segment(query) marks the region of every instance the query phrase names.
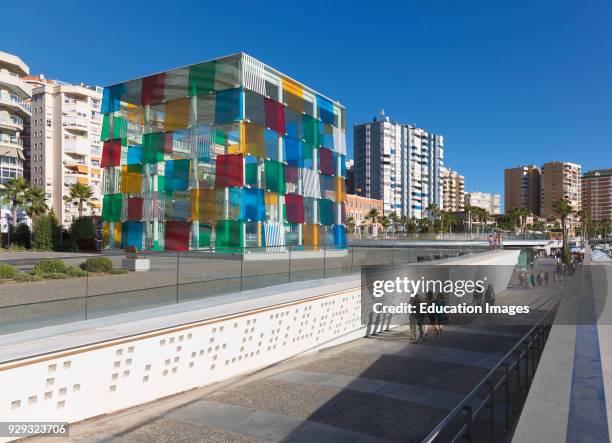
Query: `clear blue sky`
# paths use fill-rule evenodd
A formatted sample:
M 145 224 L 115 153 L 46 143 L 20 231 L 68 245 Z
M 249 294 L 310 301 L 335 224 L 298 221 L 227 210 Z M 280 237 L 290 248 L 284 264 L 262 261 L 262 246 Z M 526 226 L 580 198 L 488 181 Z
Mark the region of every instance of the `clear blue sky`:
M 446 164 L 465 175 L 467 191 L 503 192 L 503 168 L 522 164 L 561 160 L 581 163 L 584 170 L 612 167 L 612 144 L 609 130 L 612 125 L 612 3 L 608 0 L 579 1 L 551 0 L 514 1 L 496 0 L 411 0 L 402 2 L 276 1 L 112 1 L 12 2 L 3 5 L 2 50 L 20 55 L 35 73 L 43 72 L 47 77 L 104 86 L 123 80 L 243 50 L 347 106 L 348 140 L 352 156 L 352 123 L 368 121 L 383 108 L 393 120 L 413 123 L 445 136 Z

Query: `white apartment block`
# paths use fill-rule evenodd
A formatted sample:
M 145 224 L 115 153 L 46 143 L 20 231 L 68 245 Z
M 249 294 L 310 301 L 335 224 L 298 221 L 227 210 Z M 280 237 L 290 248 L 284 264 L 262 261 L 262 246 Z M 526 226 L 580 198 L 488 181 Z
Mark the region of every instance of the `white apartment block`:
M 445 211 L 456 212 L 462 212 L 464 208 L 464 191 L 465 181 L 464 177 L 457 172 L 449 168 L 442 168 L 442 180 L 443 184 L 442 199 L 442 205 L 441 209 Z
M 422 218 L 428 216 L 427 206 L 433 202 L 440 208 L 442 204 L 443 137 L 411 125 L 392 122 L 383 112 L 380 119 L 374 118 L 372 122 L 355 125 L 354 131 L 355 179 L 355 191 L 358 195 L 383 201 L 385 215 L 392 212 L 410 217 Z
M 465 192 L 465 206 L 477 207 L 485 209 L 492 215 L 501 214 L 501 198 L 500 194 L 495 194 L 479 192 Z
M 38 88 L 34 88 L 32 95 L 31 158 L 31 184 L 44 188 L 50 208 L 52 207 L 63 225 L 69 225 L 78 215 L 76 204 L 68 204 L 63 201 L 63 197 L 68 194 L 71 187 L 77 183 L 89 185 L 93 189 L 97 207 L 93 209 L 85 208 L 84 215 L 100 215 L 101 203 L 101 173 L 100 164 L 102 147 L 100 140 L 102 121 L 100 112 L 102 93 L 102 88 L 79 85 L 73 85 L 53 80 L 44 80 L 41 76 Z
M 31 112 L 29 101 L 33 89 L 23 78 L 29 74 L 29 67 L 17 56 L 0 51 L 0 184 L 12 178 L 24 176 L 25 150 L 28 142 L 24 143 L 24 139 L 29 127 Z

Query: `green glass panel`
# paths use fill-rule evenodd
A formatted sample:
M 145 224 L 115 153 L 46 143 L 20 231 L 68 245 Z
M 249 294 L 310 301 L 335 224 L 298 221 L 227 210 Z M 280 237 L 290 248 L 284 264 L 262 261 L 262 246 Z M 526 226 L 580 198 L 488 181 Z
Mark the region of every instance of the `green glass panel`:
M 215 80 L 216 62 L 214 61 L 191 66 L 189 69 L 189 96 L 194 96 L 214 91 L 215 87 Z
M 286 190 L 285 175 L 284 165 L 283 163 L 271 160 L 265 160 L 265 174 L 266 186 L 267 190 L 281 194 L 285 194 Z
M 252 186 L 257 186 L 258 172 L 258 164 L 256 163 L 249 163 L 245 164 L 245 183 Z
M 333 225 L 333 201 L 328 199 L 319 199 L 319 215 L 321 224 L 329 226 Z
M 122 194 L 113 194 L 109 195 L 105 195 L 103 198 L 102 215 L 101 214 L 102 221 L 116 222 L 121 220 L 122 198 Z
M 215 247 L 218 252 L 241 252 L 244 243 L 243 240 L 243 224 L 244 222 L 232 220 L 219 220 L 216 225 L 216 230 Z
M 113 127 L 113 138 L 123 138 L 127 137 L 127 120 L 123 118 L 115 116 L 114 118 Z M 126 146 L 126 144 L 123 145 Z
M 319 133 L 318 124 L 318 120 L 306 114 L 302 114 L 302 137 L 306 143 L 314 146 L 318 146 L 318 139 Z
M 109 114 L 103 114 L 103 119 L 101 133 L 101 140 L 102 142 L 107 140 L 111 138 L 110 135 L 110 118 Z
M 219 128 L 215 128 L 214 137 L 214 143 L 216 144 L 225 146 L 227 142 L 227 134 L 224 130 Z
M 150 133 L 148 134 L 143 134 L 143 144 L 142 142 L 143 150 L 142 159 L 143 163 L 154 163 L 163 161 L 164 157 L 164 153 L 165 133 Z
M 212 229 L 210 225 L 206 224 L 201 224 L 200 223 L 199 228 L 198 247 L 203 248 L 212 246 L 211 245 L 211 235 Z

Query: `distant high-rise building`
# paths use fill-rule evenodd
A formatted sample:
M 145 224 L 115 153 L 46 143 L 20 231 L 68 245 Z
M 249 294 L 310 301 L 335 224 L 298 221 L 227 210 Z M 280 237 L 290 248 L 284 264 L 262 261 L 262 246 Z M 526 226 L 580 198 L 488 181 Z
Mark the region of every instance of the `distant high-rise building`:
M 492 215 L 501 214 L 500 201 L 501 199 L 500 194 L 494 194 L 479 192 L 466 192 L 464 196 L 465 206 L 479 207 L 485 209 Z
M 582 207 L 588 214 L 591 219 L 597 221 L 601 221 L 607 219 L 612 219 L 612 169 L 603 169 L 599 170 L 593 170 L 585 173 L 582 177 Z
M 346 192 L 349 194 L 355 194 L 355 177 L 354 160 L 346 160 L 346 180 L 345 178 L 346 185 Z
M 29 140 L 25 140 L 30 122 L 31 112 L 29 101 L 31 94 L 31 86 L 22 78 L 29 74 L 29 67 L 17 56 L 0 51 L 0 184 L 5 182 L 11 178 L 24 177 L 28 180 L 28 175 L 24 168 Z
M 443 137 L 411 125 L 392 122 L 383 112 L 380 119 L 374 118 L 372 122 L 354 125 L 355 183 L 356 193 L 362 196 L 383 200 L 385 215 L 392 212 L 410 217 L 422 218 L 428 215 L 427 206 L 432 203 L 442 206 Z
M 508 213 L 514 209 L 521 208 L 528 208 L 534 215 L 540 215 L 541 210 L 540 199 L 540 185 L 541 173 L 540 168 L 534 165 L 520 167 L 504 169 L 504 200 L 505 212 Z
M 100 114 L 102 94 L 102 88 L 68 84 L 60 81 L 46 80 L 41 76 L 32 94 L 31 169 L 31 178 L 33 185 L 44 188 L 49 207 L 53 207 L 62 225 L 69 225 L 78 215 L 76 204 L 63 202 L 63 197 L 69 193 L 71 187 L 77 183 L 85 184 L 91 187 L 94 192 L 94 208 L 85 207 L 84 215 L 99 215 L 102 200 L 101 189 L 101 133 L 102 119 Z M 36 79 L 30 79 L 30 83 L 36 83 Z
M 457 172 L 449 168 L 442 168 L 442 179 L 443 183 L 442 198 L 442 205 L 441 209 L 452 212 L 459 212 L 464 210 L 464 190 L 465 182 L 464 177 Z
M 541 169 L 541 209 L 540 216 L 547 217 L 553 216 L 558 217 L 558 214 L 553 210 L 554 206 L 559 200 L 564 199 L 568 200 L 573 210 L 577 211 L 582 208 L 581 199 L 581 165 L 573 163 L 552 161 L 544 164 Z

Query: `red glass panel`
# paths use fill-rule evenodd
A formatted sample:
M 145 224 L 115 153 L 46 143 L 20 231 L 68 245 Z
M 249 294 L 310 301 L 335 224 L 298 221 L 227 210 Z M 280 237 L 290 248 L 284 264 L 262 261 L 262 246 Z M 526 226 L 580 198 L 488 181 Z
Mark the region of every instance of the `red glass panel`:
M 285 121 L 283 105 L 280 103 L 266 97 L 264 100 L 266 126 L 278 132 L 279 134 L 284 135 L 285 133 Z
M 243 167 L 243 154 L 231 154 L 227 155 L 218 155 L 216 161 L 215 188 L 231 187 L 235 186 L 240 187 L 244 186 Z
M 140 221 L 143 216 L 143 198 L 128 198 L 128 205 L 127 216 L 128 220 L 133 221 Z
M 185 251 L 189 249 L 189 240 L 190 224 L 186 221 L 167 221 L 165 228 L 165 250 Z
M 300 195 L 290 194 L 286 194 L 285 197 L 286 213 L 287 221 L 290 223 L 304 223 L 304 218 L 303 197 Z
M 104 142 L 101 163 L 101 168 L 112 166 L 120 166 L 121 148 L 121 139 L 112 139 Z
M 141 105 L 157 104 L 162 102 L 164 98 L 165 74 L 162 73 L 142 78 L 141 101 Z
M 334 168 L 333 153 L 331 150 L 320 148 L 319 151 L 319 168 L 322 173 L 330 176 L 334 174 Z

